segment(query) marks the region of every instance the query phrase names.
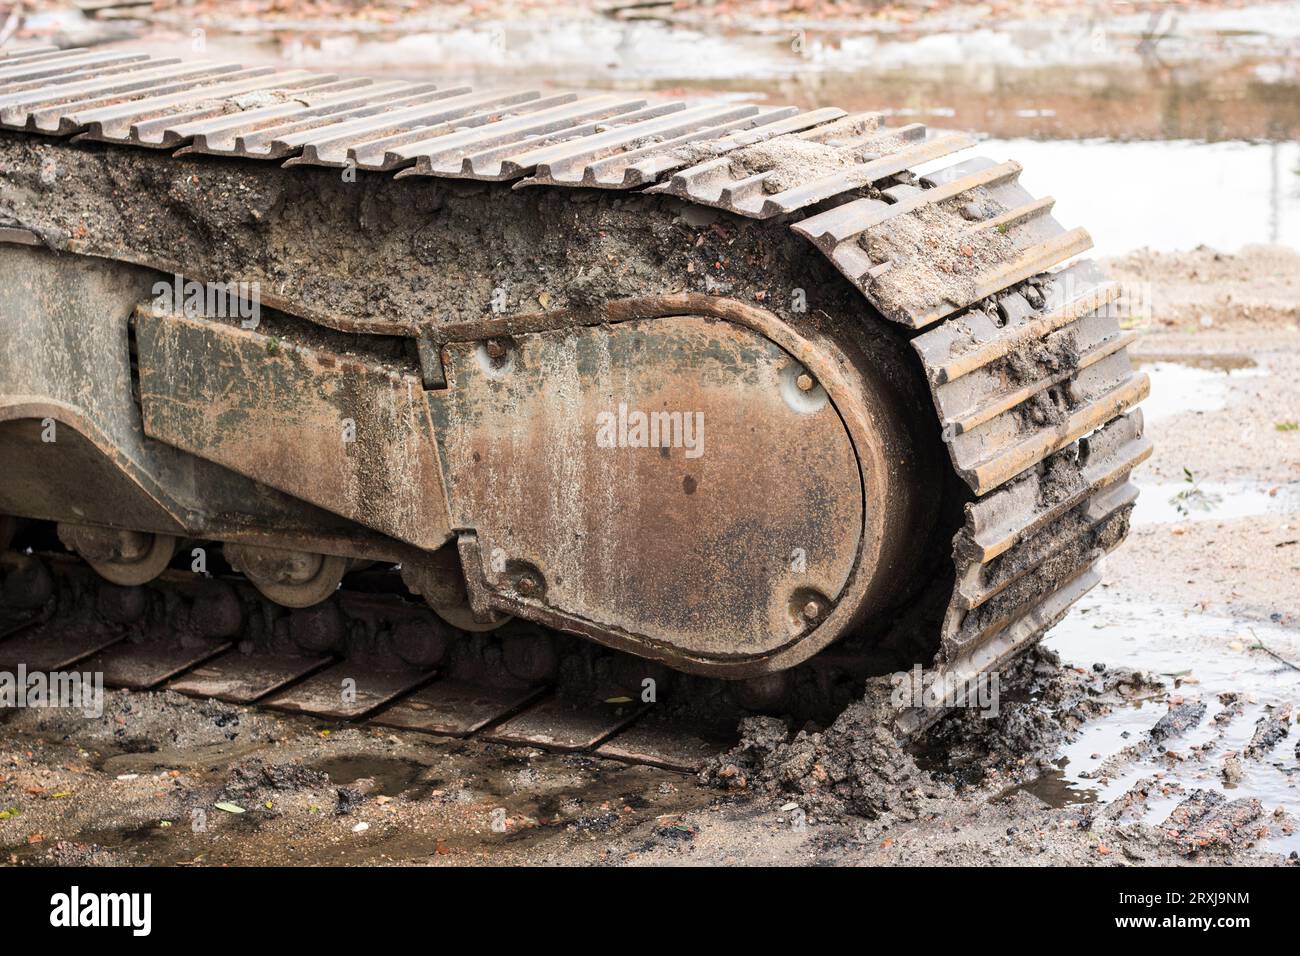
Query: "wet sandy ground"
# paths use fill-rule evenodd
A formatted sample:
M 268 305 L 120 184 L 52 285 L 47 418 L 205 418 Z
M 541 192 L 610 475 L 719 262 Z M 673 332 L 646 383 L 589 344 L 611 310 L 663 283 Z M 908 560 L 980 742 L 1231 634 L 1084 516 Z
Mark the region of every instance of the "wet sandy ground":
M 111 695 L 105 715 L 94 721 L 67 712 L 11 711 L 0 717 L 0 858 L 12 863 L 347 864 L 1000 863 L 1071 864 L 1283 862 L 1300 847 L 1297 735 L 1252 753 L 1258 720 L 1276 719 L 1300 693 L 1300 642 L 1300 430 L 1288 426 L 1300 420 L 1300 256 L 1280 250 L 1254 250 L 1240 257 L 1214 258 L 1212 253 L 1126 257 L 1109 265 L 1126 282 L 1152 277 L 1156 314 L 1144 326 L 1137 353 L 1154 380 L 1149 427 L 1157 453 L 1138 474 L 1145 496 L 1130 540 L 1110 559 L 1104 583 L 1046 638 L 1067 664 L 1143 670 L 1166 686 L 1111 707 L 1050 753 L 1004 754 L 961 790 L 917 794 L 921 812 L 870 819 L 806 817 L 797 797 L 712 790 L 683 775 L 598 760 L 321 723 L 159 694 Z M 1194 851 L 1170 834 L 1169 813 L 1198 790 L 1260 800 L 1261 812 L 1241 826 L 1236 845 Z M 1207 707 L 1185 732 L 1153 745 L 1149 731 L 1171 708 L 1199 702 Z M 1210 324 L 1182 313 L 1190 304 L 1204 309 Z

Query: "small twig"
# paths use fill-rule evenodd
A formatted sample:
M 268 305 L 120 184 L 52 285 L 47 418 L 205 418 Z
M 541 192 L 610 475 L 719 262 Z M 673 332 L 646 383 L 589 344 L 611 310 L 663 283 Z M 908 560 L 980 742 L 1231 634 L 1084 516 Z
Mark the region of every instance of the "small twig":
M 1256 642 L 1255 647 L 1262 650 L 1269 655 L 1281 663 L 1293 670 L 1300 671 L 1300 667 L 1277 654 L 1260 641 L 1253 630 L 1254 629 L 1247 628 Z

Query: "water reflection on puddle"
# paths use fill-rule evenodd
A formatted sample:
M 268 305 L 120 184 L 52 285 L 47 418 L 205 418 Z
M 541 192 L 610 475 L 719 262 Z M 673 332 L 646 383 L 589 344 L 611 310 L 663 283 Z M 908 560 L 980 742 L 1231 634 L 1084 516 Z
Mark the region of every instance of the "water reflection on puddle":
M 1141 404 L 1145 422 L 1151 423 L 1180 414 L 1214 412 L 1226 407 L 1229 379 L 1259 376 L 1268 373 L 1252 359 L 1234 356 L 1196 356 L 1192 357 L 1158 357 L 1141 362 L 1139 368 L 1151 377 L 1151 395 Z
M 1282 514 L 1300 511 L 1300 483 L 1271 484 L 1261 483 L 1232 483 L 1190 483 L 1149 485 L 1139 483 L 1140 493 L 1131 520 L 1134 525 L 1173 523 L 1202 520 L 1229 520 L 1268 514 Z
M 1115 601 L 1104 594 L 1089 595 L 1044 641 L 1068 663 L 1089 668 L 1095 661 L 1160 674 L 1173 694 L 1208 704 L 1204 718 L 1184 735 L 1166 741 L 1170 750 L 1187 757 L 1179 762 L 1156 753 L 1116 762 L 1123 749 L 1144 742 L 1150 729 L 1168 710 L 1163 699 L 1116 708 L 1112 713 L 1085 726 L 1079 738 L 1058 754 L 1057 770 L 1026 788 L 1053 805 L 1113 801 L 1139 781 L 1163 771 L 1162 784 L 1181 784 L 1186 792 L 1197 788 L 1219 790 L 1231 799 L 1244 796 L 1259 798 L 1267 814 L 1279 806 L 1300 817 L 1300 780 L 1294 731 L 1262 759 L 1241 758 L 1242 779 L 1229 785 L 1220 774 L 1227 753 L 1242 751 L 1254 733 L 1256 723 L 1270 705 L 1300 700 L 1300 671 L 1293 670 L 1260 648 L 1264 646 L 1283 659 L 1300 663 L 1300 632 L 1276 625 L 1241 621 L 1218 615 L 1191 613 L 1175 606 Z M 1142 820 L 1158 825 L 1187 793 L 1153 794 Z M 1219 695 L 1230 692 L 1240 695 L 1243 713 L 1220 725 L 1213 718 L 1226 708 Z M 1265 848 L 1278 853 L 1300 848 L 1300 834 L 1269 840 Z M 1193 749 L 1214 742 L 1203 761 L 1193 758 Z M 1112 776 L 1097 774 L 1109 762 Z

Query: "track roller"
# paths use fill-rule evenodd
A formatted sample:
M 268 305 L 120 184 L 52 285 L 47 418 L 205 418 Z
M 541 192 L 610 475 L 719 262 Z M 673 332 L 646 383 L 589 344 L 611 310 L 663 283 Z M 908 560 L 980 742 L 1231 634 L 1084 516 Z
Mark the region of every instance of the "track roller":
M 179 543 L 178 537 L 164 534 L 113 529 L 60 523 L 57 534 L 64 545 L 84 558 L 99 575 L 111 583 L 125 587 L 143 585 L 153 580 L 169 566 Z
M 401 574 L 403 581 L 412 593 L 422 597 L 442 620 L 460 630 L 479 633 L 493 631 L 512 619 L 509 615 L 489 611 L 483 620 L 470 608 L 462 564 L 454 546 L 447 546 L 429 554 L 418 563 L 402 563 Z
M 348 558 L 297 550 L 228 543 L 223 546 L 224 556 L 233 569 L 243 574 L 268 599 L 285 607 L 306 608 L 320 603 L 333 594 L 350 567 Z

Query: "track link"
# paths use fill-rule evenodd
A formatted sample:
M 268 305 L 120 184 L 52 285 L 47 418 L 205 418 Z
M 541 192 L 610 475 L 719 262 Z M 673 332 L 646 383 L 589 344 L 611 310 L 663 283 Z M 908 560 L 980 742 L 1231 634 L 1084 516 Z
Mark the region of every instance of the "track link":
M 239 577 L 202 577 L 170 570 L 149 585 L 125 588 L 106 583 L 74 555 L 9 553 L 0 555 L 0 573 L 40 606 L 0 608 L 0 670 L 102 673 L 106 687 L 135 691 L 161 690 L 335 722 L 348 722 L 569 753 L 582 753 L 691 773 L 707 758 L 727 746 L 743 707 L 722 699 L 723 683 L 688 678 L 554 632 L 509 626 L 495 636 L 454 633 L 429 610 L 401 593 L 396 571 L 356 575 L 330 602 L 294 612 L 269 602 Z M 443 638 L 433 646 L 406 638 L 432 634 Z M 653 700 L 645 700 L 647 674 L 654 674 Z

